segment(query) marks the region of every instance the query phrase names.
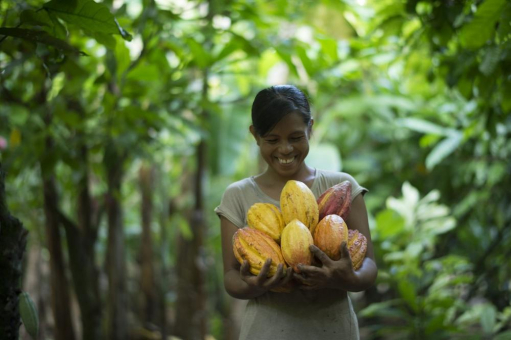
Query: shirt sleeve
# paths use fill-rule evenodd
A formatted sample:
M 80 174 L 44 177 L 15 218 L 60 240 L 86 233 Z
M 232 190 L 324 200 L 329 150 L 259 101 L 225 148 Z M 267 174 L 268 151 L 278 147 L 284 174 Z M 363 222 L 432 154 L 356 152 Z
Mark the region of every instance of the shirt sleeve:
M 352 189 L 351 192 L 351 200 L 353 203 L 353 201 L 359 194 L 366 195 L 364 194 L 368 192 L 368 189 L 362 186 L 358 183 L 354 177 L 349 174 L 345 173 L 342 173 L 343 177 L 342 181 L 346 180 L 350 181 Z
M 220 205 L 214 209 L 215 213 L 220 217 L 222 216 L 228 219 L 232 223 L 239 228 L 244 227 L 245 222 L 245 214 L 243 206 L 243 198 L 242 191 L 235 184 L 231 184 L 226 190 L 223 195 Z

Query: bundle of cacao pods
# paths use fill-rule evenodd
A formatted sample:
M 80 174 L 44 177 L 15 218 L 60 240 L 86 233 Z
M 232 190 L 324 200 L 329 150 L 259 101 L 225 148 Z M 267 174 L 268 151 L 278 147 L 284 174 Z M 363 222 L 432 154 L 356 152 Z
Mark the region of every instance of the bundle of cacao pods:
M 350 210 L 351 200 L 351 184 L 348 180 L 335 185 L 327 190 L 316 200 L 311 190 L 303 182 L 291 180 L 285 184 L 280 197 L 280 209 L 271 203 L 257 203 L 251 206 L 247 215 L 247 227 L 237 230 L 233 237 L 233 248 L 235 257 L 241 264 L 245 260 L 249 262 L 251 274 L 257 275 L 268 258 L 273 260 L 267 277 L 275 275 L 278 265 L 282 264 L 285 270 L 289 265 L 295 272 L 299 273 L 298 264 L 312 265 L 313 255 L 309 248 L 313 243 L 332 259 L 338 261 L 341 257 L 340 244 L 346 241 L 355 270 L 359 269 L 364 259 L 367 248 L 367 240 L 364 235 L 356 230 L 349 230 L 345 222 Z M 290 287 L 282 288 L 275 291 L 288 292 Z

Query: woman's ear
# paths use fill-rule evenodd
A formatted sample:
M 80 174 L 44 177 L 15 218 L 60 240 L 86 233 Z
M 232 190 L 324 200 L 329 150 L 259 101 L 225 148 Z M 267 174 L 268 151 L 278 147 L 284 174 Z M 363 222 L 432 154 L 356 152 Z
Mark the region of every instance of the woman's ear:
M 309 138 L 311 137 L 312 133 L 312 128 L 314 124 L 314 120 L 315 119 L 311 118 L 308 125 L 308 134 Z
M 257 145 L 259 145 L 259 137 L 253 125 L 250 125 L 249 129 L 254 138 L 255 138 Z

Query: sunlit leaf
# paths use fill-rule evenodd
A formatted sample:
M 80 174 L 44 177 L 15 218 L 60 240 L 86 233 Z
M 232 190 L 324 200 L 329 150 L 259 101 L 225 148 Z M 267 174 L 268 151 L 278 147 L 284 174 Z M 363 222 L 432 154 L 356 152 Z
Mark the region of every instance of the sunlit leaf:
M 485 44 L 495 33 L 495 24 L 498 20 L 506 3 L 506 0 L 486 0 L 481 3 L 476 12 L 472 21 L 464 26 L 462 28 L 460 32 L 460 38 L 463 45 L 468 48 L 478 48 Z
M 119 34 L 126 40 L 131 41 L 132 36 L 121 27 L 108 8 L 103 4 L 97 3 L 91 0 L 52 0 L 44 5 L 44 8 L 53 12 L 65 21 L 78 26 L 88 31 L 98 32 L 112 34 Z

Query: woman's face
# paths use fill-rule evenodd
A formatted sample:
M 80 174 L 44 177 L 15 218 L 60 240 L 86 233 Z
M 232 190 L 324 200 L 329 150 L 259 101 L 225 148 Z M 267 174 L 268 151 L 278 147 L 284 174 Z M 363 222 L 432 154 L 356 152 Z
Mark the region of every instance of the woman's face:
M 251 131 L 256 139 L 258 145 L 263 158 L 269 166 L 269 170 L 272 170 L 282 177 L 291 177 L 297 174 L 303 168 L 305 159 L 309 151 L 309 140 L 313 121 L 308 125 L 304 123 L 302 115 L 298 113 L 290 113 L 283 117 L 269 133 L 264 136 L 258 136 L 251 125 Z

